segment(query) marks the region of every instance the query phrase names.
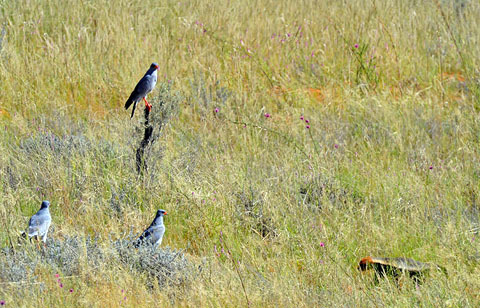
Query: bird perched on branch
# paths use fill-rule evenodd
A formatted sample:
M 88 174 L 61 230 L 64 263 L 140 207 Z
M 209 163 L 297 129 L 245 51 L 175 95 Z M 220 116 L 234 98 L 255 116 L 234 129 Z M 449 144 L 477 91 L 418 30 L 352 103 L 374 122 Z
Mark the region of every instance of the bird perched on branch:
M 153 90 L 156 84 L 157 80 L 157 72 L 159 65 L 154 62 L 142 78 L 138 83 L 128 99 L 125 104 L 125 109 L 128 109 L 133 103 L 133 107 L 131 117 L 132 118 L 134 114 L 137 102 L 138 102 L 142 99 L 144 100 L 146 108 L 150 111 L 152 106 L 146 99 L 147 95 Z
M 138 248 L 141 244 L 151 244 L 156 248 L 161 245 L 162 240 L 165 232 L 165 227 L 163 219 L 167 212 L 163 209 L 158 210 L 154 219 L 150 226 L 145 230 L 139 238 L 135 241 L 134 246 Z
M 39 237 L 45 243 L 47 239 L 47 235 L 51 222 L 51 216 L 49 211 L 50 201 L 43 201 L 40 210 L 36 213 L 30 218 L 28 228 L 26 234 L 30 238 L 35 237 Z

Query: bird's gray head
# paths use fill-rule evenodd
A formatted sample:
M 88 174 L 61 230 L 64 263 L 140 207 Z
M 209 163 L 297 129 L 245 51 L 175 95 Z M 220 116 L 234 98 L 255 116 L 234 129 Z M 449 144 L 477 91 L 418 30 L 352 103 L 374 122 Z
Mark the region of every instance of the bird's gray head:
M 44 200 L 41 205 L 41 209 L 48 208 L 49 208 L 50 204 L 50 202 L 46 200 Z
M 151 64 L 150 69 L 151 69 L 155 70 L 159 68 L 159 67 L 158 63 L 155 62 Z
M 167 215 L 167 212 L 165 210 L 161 209 L 157 211 L 156 217 L 159 217 Z

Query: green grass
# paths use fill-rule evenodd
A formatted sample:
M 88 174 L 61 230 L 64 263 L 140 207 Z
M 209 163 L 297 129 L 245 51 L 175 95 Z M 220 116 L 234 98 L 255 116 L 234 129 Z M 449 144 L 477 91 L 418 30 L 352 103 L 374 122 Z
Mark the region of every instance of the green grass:
M 417 306 L 476 307 L 480 304 L 479 261 L 480 195 L 479 116 L 480 96 L 480 5 L 468 0 L 464 9 L 455 5 L 462 1 L 423 2 L 394 0 L 337 2 L 294 1 L 130 1 L 0 1 L 0 225 L 0 246 L 9 247 L 45 198 L 52 202 L 53 238 L 97 236 L 101 248 L 110 252 L 110 238 L 119 239 L 144 230 L 159 207 L 168 210 L 163 245 L 182 250 L 194 267 L 192 279 L 183 286 L 148 287 L 148 277 L 130 269 L 114 258 L 95 268 L 82 256 L 74 275 L 64 276 L 65 288 L 57 287 L 55 265 L 40 262 L 28 281 L 0 281 L 0 298 L 9 306 L 119 306 L 204 306 L 253 306 L 297 306 L 402 307 Z M 153 61 L 160 63 L 159 84 L 150 99 L 157 111 L 160 93 L 167 98 L 169 120 L 156 143 L 148 150 L 149 172 L 139 179 L 135 170 L 135 150 L 142 136 L 140 111 L 132 121 L 122 105 L 139 79 Z M 400 287 L 387 278 L 375 284 L 372 276 L 356 271 L 358 260 L 369 255 L 383 257 L 408 257 L 445 266 L 449 276 L 434 272 L 420 287 L 407 280 Z M 300 115 L 310 121 L 308 130 Z

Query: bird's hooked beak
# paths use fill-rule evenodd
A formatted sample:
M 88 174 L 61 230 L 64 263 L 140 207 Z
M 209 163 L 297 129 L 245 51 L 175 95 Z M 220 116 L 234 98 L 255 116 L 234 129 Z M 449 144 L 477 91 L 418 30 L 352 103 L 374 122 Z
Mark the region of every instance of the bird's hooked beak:
M 164 212 L 163 214 L 164 216 L 167 215 L 167 212 Z
M 159 69 L 159 65 L 158 64 L 155 68 L 158 70 Z

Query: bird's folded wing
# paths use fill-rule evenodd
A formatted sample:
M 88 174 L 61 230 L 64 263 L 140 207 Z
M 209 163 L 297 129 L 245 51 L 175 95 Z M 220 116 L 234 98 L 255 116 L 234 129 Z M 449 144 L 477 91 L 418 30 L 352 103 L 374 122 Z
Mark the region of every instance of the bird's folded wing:
M 51 216 L 47 214 L 43 214 L 39 215 L 37 214 L 33 216 L 32 216 L 31 220 L 30 218 L 29 226 L 34 226 L 38 227 L 42 226 L 47 225 L 51 222 Z
M 33 236 L 38 235 L 39 228 L 37 227 L 39 226 L 29 226 L 27 231 L 28 235 L 29 236 Z
M 142 98 L 143 97 L 149 93 L 152 89 L 151 90 L 152 80 L 152 76 L 148 75 L 142 78 L 136 86 L 132 94 L 134 93 L 139 95 L 138 99 Z
M 29 228 L 32 227 L 32 228 L 38 226 L 40 222 L 37 215 L 34 215 L 30 218 L 29 223 Z
M 148 228 L 148 229 L 143 232 L 143 233 L 139 238 L 140 242 L 141 241 L 151 236 L 150 230 L 149 229 L 151 228 Z

